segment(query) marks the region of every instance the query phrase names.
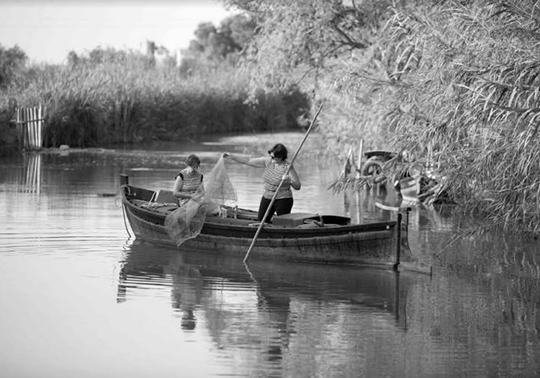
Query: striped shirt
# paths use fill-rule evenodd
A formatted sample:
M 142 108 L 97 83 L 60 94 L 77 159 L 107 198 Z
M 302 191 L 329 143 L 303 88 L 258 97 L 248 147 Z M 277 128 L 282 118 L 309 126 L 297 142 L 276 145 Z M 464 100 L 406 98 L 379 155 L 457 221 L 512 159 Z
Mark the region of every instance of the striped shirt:
M 286 161 L 279 163 L 277 163 L 273 160 L 267 165 L 263 174 L 264 188 L 263 198 L 272 199 L 276 190 L 280 183 L 283 176 L 288 172 L 289 163 Z M 276 199 L 290 198 L 294 197 L 291 190 L 291 184 L 290 179 L 286 179 L 283 183 L 278 192 Z
M 199 187 L 203 180 L 203 174 L 197 171 L 187 168 L 178 173 L 176 177 L 180 176 L 183 181 L 182 192 L 195 193 Z

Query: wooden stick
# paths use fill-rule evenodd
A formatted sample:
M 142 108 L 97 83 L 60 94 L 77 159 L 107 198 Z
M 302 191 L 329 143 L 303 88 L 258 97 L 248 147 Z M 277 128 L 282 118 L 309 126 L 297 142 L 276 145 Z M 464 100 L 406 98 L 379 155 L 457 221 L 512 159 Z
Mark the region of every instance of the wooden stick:
M 29 150 L 30 148 L 30 139 L 29 126 L 29 122 L 28 122 L 30 118 L 29 113 L 29 109 L 27 108 L 25 108 L 23 109 L 24 113 L 24 119 L 27 123 L 25 126 L 25 150 Z
M 24 125 L 22 123 L 21 109 L 18 106 L 16 109 L 16 127 L 18 139 L 18 144 L 19 150 L 22 150 L 23 146 L 22 140 L 23 130 Z
M 357 163 L 357 171 L 356 176 L 357 180 L 360 176 L 361 174 L 362 163 L 363 149 L 363 138 L 361 138 L 359 142 L 358 156 Z
M 347 168 L 350 163 L 351 165 L 351 160 L 353 156 L 353 151 L 352 147 L 351 147 L 348 152 L 346 160 L 343 166 L 343 168 L 339 179 L 346 179 L 349 172 L 347 172 Z
M 27 133 L 26 144 L 26 148 L 27 150 L 31 150 L 32 142 L 31 124 L 30 121 L 31 119 L 30 114 L 30 110 L 29 108 L 25 108 L 25 118 L 27 122 L 26 127 Z
M 34 107 L 33 112 L 34 121 L 35 133 L 35 149 L 38 150 L 39 150 L 40 146 L 39 143 L 39 131 L 38 112 L 38 108 L 36 107 Z
M 32 137 L 32 149 L 35 150 L 37 149 L 37 133 L 36 122 L 35 120 L 37 119 L 36 112 L 36 108 L 34 107 L 29 109 L 30 111 L 32 122 L 31 121 Z
M 282 178 L 279 184 L 263 217 L 260 223 L 256 233 L 246 254 L 243 261 L 245 263 L 249 258 L 250 254 L 261 231 L 263 227 L 265 221 L 275 201 L 277 194 L 290 170 L 299 152 L 311 131 L 320 112 L 322 110 L 323 104 L 321 104 L 315 115 L 312 120 L 310 125 L 303 139 L 297 149 L 288 167 L 286 172 Z
M 362 161 L 363 153 L 363 138 L 360 138 L 358 149 L 358 155 L 356 165 L 356 169 L 355 180 L 359 180 L 361 176 Z M 355 191 L 356 193 L 356 199 L 357 215 L 358 221 L 359 223 L 363 222 L 363 216 L 361 206 L 361 198 L 360 189 L 359 191 L 357 187 Z
M 33 109 L 31 108 L 27 108 L 28 115 L 28 119 L 29 123 L 28 122 L 29 132 L 29 150 L 34 150 L 35 138 L 35 134 L 33 118 Z
M 41 120 L 42 116 L 42 105 L 40 104 L 38 108 L 37 114 L 38 130 L 38 148 L 41 149 L 42 147 L 42 130 L 43 124 Z
M 383 210 L 389 211 L 398 212 L 400 211 L 400 207 L 386 205 L 379 202 L 376 202 L 375 205 Z

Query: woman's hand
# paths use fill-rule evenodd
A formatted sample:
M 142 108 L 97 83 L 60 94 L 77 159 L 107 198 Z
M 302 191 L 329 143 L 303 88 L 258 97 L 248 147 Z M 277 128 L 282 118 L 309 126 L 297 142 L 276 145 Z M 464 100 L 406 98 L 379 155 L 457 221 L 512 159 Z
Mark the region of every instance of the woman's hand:
M 192 195 L 191 198 L 193 200 L 196 202 L 201 203 L 204 199 L 204 193 L 196 193 Z

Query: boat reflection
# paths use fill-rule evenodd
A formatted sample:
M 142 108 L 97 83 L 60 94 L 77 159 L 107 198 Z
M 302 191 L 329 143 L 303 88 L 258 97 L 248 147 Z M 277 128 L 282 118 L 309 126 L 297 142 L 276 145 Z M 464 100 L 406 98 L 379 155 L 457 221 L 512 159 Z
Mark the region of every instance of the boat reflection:
M 291 336 L 299 332 L 299 327 L 311 327 L 306 331 L 314 333 L 321 332 L 320 327 L 308 319 L 313 312 L 340 317 L 342 322 L 355 318 L 357 314 L 363 313 L 376 318 L 388 326 L 407 330 L 407 294 L 419 276 L 383 270 L 325 265 L 287 263 L 256 260 L 245 265 L 241 260 L 217 255 L 175 250 L 135 241 L 126 250 L 119 278 L 117 299 L 119 303 L 136 299 L 143 291 L 148 296 L 148 289 L 161 290 L 169 288 L 173 310 L 178 313 L 182 330 L 194 331 L 202 318 L 213 340 L 218 346 L 229 345 L 248 345 L 257 333 L 261 340 L 267 339 L 267 360 L 281 358 L 282 348 L 288 348 Z

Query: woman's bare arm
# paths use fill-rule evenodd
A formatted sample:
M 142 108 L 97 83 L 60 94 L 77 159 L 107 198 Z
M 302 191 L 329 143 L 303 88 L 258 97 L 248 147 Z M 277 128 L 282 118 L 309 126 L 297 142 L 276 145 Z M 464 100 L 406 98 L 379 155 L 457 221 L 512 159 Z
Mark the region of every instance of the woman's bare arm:
M 264 168 L 269 163 L 270 159 L 270 157 L 264 157 L 252 158 L 235 155 L 226 152 L 222 154 L 224 158 L 228 158 L 234 161 L 254 167 L 259 168 Z
M 296 190 L 300 190 L 301 186 L 301 182 L 297 173 L 294 167 L 292 166 L 291 165 L 289 172 L 289 179 L 291 183 L 291 187 L 292 187 Z

